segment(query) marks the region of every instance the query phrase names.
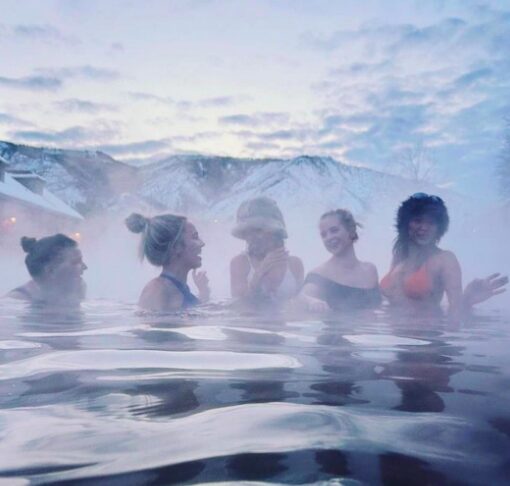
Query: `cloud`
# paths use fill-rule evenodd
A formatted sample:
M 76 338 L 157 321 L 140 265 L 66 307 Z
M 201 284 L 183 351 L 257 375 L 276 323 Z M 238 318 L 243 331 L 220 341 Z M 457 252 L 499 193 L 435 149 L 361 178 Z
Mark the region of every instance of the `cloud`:
M 55 27 L 47 24 L 24 24 L 12 25 L 0 24 L 0 35 L 15 37 L 18 40 L 27 40 L 37 42 L 44 42 L 52 44 L 59 43 L 57 44 L 75 45 L 81 42 L 74 36 L 65 34 Z
M 414 29 L 412 25 L 408 24 L 403 24 L 399 25 L 377 25 L 373 26 L 367 25 L 354 30 L 342 30 L 336 31 L 328 35 L 323 35 L 312 32 L 304 32 L 300 37 L 300 43 L 303 47 L 315 50 L 329 52 L 346 46 L 350 46 L 354 43 L 372 43 L 375 41 L 386 44 L 397 41 L 405 35 L 411 33 Z
M 55 102 L 53 104 L 56 108 L 62 111 L 67 112 L 73 112 L 93 114 L 100 112 L 107 111 L 114 111 L 116 110 L 115 106 L 109 104 L 92 102 L 90 101 L 73 98 L 74 99 L 67 99 Z
M 202 132 L 198 132 L 191 135 L 179 135 L 173 136 L 169 139 L 174 143 L 193 143 L 204 140 L 211 139 L 218 137 L 222 134 L 221 133 L 212 131 L 206 131 Z
M 19 89 L 38 91 L 54 91 L 62 87 L 62 82 L 59 78 L 50 76 L 29 76 L 25 77 L 17 78 L 0 77 L 0 87 L 5 87 Z
M 167 149 L 171 147 L 171 142 L 167 139 L 162 139 L 158 140 L 148 140 L 137 142 L 122 144 L 111 144 L 101 145 L 95 148 L 112 155 L 119 155 L 148 154 L 152 154 L 161 150 Z
M 7 125 L 29 126 L 32 125 L 31 123 L 11 115 L 6 113 L 0 113 L 0 124 Z
M 254 151 L 273 151 L 277 152 L 281 149 L 280 145 L 272 143 L 264 142 L 248 142 L 244 144 L 245 148 Z
M 452 180 L 454 167 L 463 174 L 474 172 L 476 167 L 497 159 L 504 114 L 510 114 L 510 42 L 510 13 L 497 11 L 471 12 L 467 8 L 465 16 L 445 18 L 427 25 L 400 24 L 368 25 L 349 31 L 339 31 L 325 37 L 308 34 L 301 39 L 308 42 L 307 47 L 326 54 L 332 65 L 321 81 L 311 86 L 313 92 L 322 99 L 324 109 L 317 112 L 319 131 L 308 138 L 319 147 L 343 150 L 350 161 L 380 167 L 390 163 L 403 148 L 422 144 L 433 152 L 446 180 Z M 338 48 L 343 56 L 334 58 L 332 54 Z
M 78 78 L 100 81 L 110 81 L 118 79 L 121 75 L 118 71 L 107 68 L 97 67 L 89 65 L 83 65 L 83 66 L 48 68 L 40 68 L 36 70 L 36 72 L 59 79 Z
M 109 81 L 119 78 L 119 73 L 114 70 L 86 65 L 84 66 L 61 68 L 40 68 L 35 70 L 36 74 L 29 76 L 17 78 L 5 77 L 0 77 L 0 87 L 20 89 L 36 91 L 55 91 L 61 88 L 65 79 L 72 78 L 80 78 L 101 81 Z
M 111 50 L 119 52 L 124 52 L 125 50 L 124 44 L 123 44 L 119 42 L 114 42 L 110 44 L 110 46 Z
M 150 93 L 142 92 L 129 92 L 128 95 L 133 99 L 137 101 L 150 101 L 168 105 L 181 110 L 202 109 L 215 108 L 230 107 L 252 98 L 243 95 L 237 96 L 226 96 L 206 98 L 198 100 L 177 100 L 171 97 L 161 96 Z
M 493 73 L 492 69 L 488 68 L 482 68 L 480 69 L 476 69 L 472 71 L 466 73 L 458 77 L 453 83 L 455 88 L 458 89 L 464 88 L 464 87 L 473 85 L 475 83 L 481 80 L 491 77 Z
M 9 134 L 14 141 L 18 141 L 32 143 L 46 143 L 54 145 L 59 145 L 74 146 L 77 144 L 82 144 L 93 145 L 107 140 L 111 140 L 114 136 L 118 135 L 118 130 L 115 128 L 106 124 L 98 123 L 94 128 L 79 126 L 75 126 L 62 130 L 53 131 L 31 130 L 20 130 L 14 131 Z
M 289 122 L 291 116 L 287 113 L 268 112 L 266 113 L 257 113 L 249 115 L 245 114 L 238 114 L 219 117 L 217 122 L 221 125 L 236 125 L 250 127 L 254 127 L 265 126 L 269 124 L 285 124 Z

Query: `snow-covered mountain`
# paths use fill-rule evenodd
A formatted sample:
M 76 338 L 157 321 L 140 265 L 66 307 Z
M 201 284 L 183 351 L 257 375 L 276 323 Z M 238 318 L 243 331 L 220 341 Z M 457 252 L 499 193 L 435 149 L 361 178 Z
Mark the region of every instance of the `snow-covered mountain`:
M 133 209 L 140 209 L 146 212 L 160 212 L 165 210 L 230 220 L 235 216 L 236 209 L 244 199 L 260 195 L 267 195 L 277 200 L 284 211 L 315 213 L 332 208 L 345 207 L 360 215 L 387 203 L 393 204 L 415 190 L 431 190 L 405 179 L 374 170 L 346 165 L 331 158 L 302 156 L 294 159 L 241 159 L 194 155 L 176 156 L 141 167 L 132 167 L 117 161 L 106 154 L 99 152 L 62 150 L 37 148 L 0 142 L 0 153 L 15 168 L 32 170 L 46 179 L 48 188 L 66 202 L 84 214 L 91 214 L 106 209 L 117 212 L 126 212 Z
M 21 169 L 33 171 L 45 179 L 48 189 L 82 214 L 90 214 L 105 207 L 108 201 L 115 197 L 120 193 L 136 189 L 136 169 L 119 162 L 101 152 L 53 149 L 32 147 L 5 142 L 0 142 L 0 153 L 10 164 L 13 169 Z
M 190 156 L 179 156 L 140 168 L 141 185 L 139 194 L 172 210 L 185 213 L 205 213 L 213 217 L 231 219 L 235 216 L 236 209 L 243 200 L 260 195 L 266 195 L 277 200 L 284 211 L 299 209 L 303 212 L 315 213 L 338 207 L 347 207 L 357 214 L 363 214 L 384 203 L 393 203 L 418 190 L 429 190 L 431 185 L 416 184 L 408 180 L 378 171 L 344 164 L 327 157 L 317 157 L 303 156 L 289 160 L 275 159 L 238 159 L 218 157 Z

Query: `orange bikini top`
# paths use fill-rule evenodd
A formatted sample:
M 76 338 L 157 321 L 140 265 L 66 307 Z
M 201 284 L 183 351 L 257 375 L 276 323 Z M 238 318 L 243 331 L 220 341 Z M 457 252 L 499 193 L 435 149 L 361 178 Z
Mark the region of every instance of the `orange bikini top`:
M 431 295 L 434 289 L 434 284 L 430 275 L 427 270 L 426 265 L 422 265 L 420 268 L 403 280 L 403 291 L 406 296 L 413 299 L 422 299 Z M 383 293 L 387 294 L 391 293 L 393 288 L 397 285 L 396 277 L 391 270 L 380 282 L 380 287 Z

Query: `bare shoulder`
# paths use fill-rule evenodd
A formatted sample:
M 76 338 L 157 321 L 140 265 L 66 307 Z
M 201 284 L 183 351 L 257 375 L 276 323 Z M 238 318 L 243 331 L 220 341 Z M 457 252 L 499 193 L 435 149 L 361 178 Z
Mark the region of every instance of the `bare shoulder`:
M 29 282 L 10 291 L 5 297 L 20 300 L 24 300 L 29 301 L 33 299 L 40 291 L 37 285 L 34 281 L 29 281 Z
M 329 261 L 329 260 L 312 269 L 309 273 L 312 273 L 320 275 L 325 277 L 328 275 Z
M 157 311 L 174 310 L 178 309 L 182 306 L 183 298 L 182 294 L 173 283 L 158 277 L 147 283 L 142 292 L 139 301 L 139 305 L 144 308 Z
M 288 260 L 288 264 L 291 269 L 294 270 L 300 270 L 304 269 L 304 266 L 302 261 L 299 257 L 293 256 L 289 256 Z
M 239 271 L 243 271 L 244 270 L 248 272 L 250 268 L 250 263 L 248 257 L 245 253 L 240 253 L 232 258 L 230 265 L 231 269 Z
M 459 265 L 458 260 L 456 256 L 452 251 L 446 250 L 440 250 L 436 257 L 438 260 L 442 265 L 453 266 L 457 266 Z
M 378 272 L 376 266 L 371 262 L 360 262 L 360 268 L 362 273 L 365 277 L 367 281 L 371 283 L 373 286 L 377 286 L 379 281 Z

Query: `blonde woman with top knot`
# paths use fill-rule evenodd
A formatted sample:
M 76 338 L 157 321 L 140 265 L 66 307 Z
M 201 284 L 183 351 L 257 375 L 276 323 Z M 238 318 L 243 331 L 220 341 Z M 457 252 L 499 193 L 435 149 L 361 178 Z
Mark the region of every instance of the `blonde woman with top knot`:
M 233 258 L 230 265 L 232 297 L 245 301 L 258 303 L 263 302 L 282 303 L 297 295 L 302 285 L 304 273 L 303 265 L 300 259 L 289 254 L 285 247 L 285 241 L 287 233 L 283 216 L 275 201 L 267 197 L 257 197 L 243 202 L 238 209 L 236 224 L 232 231 L 233 236 L 246 241 L 246 250 Z
M 139 300 L 139 305 L 145 309 L 155 311 L 172 311 L 181 310 L 208 301 L 210 293 L 206 272 L 195 272 L 202 265 L 201 252 L 204 245 L 194 225 L 184 217 L 171 214 L 166 214 L 148 218 L 134 212 L 126 220 L 126 225 L 130 231 L 141 234 L 140 254 L 142 258 L 146 257 L 152 265 L 162 268 L 161 274 L 152 280 L 144 287 Z M 195 284 L 199 291 L 198 298 L 191 292 L 187 284 L 187 278 L 190 270 Z
M 358 259 L 355 251 L 354 244 L 358 239 L 357 228 L 360 226 L 349 211 L 344 209 L 338 209 L 324 213 L 321 217 L 319 224 L 320 233 L 324 246 L 332 256 L 325 262 L 310 272 L 306 278 L 299 298 L 306 303 L 309 310 L 319 311 L 374 308 L 379 305 L 381 301 L 378 283 L 378 275 L 375 265 L 369 262 L 363 262 Z

